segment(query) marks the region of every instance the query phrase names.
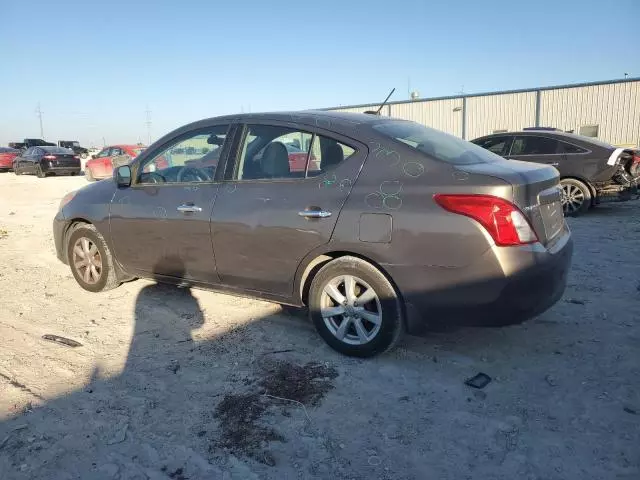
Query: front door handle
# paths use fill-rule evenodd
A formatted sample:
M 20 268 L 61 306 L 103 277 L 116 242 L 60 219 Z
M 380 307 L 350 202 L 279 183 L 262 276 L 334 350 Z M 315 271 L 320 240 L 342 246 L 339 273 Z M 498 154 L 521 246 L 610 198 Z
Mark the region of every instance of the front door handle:
M 177 210 L 182 213 L 191 213 L 202 212 L 202 208 L 198 206 L 194 205 L 193 205 L 184 204 L 177 207 Z
M 328 211 L 322 210 L 304 210 L 298 212 L 298 215 L 307 218 L 326 218 L 332 215 L 332 213 Z

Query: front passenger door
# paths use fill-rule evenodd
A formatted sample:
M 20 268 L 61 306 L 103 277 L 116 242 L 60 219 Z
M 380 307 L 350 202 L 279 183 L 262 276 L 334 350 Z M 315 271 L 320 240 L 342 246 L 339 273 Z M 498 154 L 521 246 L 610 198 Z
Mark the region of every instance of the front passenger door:
M 212 208 L 218 194 L 219 184 L 216 180 L 217 164 L 203 155 L 179 153 L 191 148 L 190 152 L 201 151 L 208 147 L 222 148 L 222 154 L 217 157 L 225 156 L 229 124 L 201 128 L 184 133 L 160 146 L 146 151 L 132 163 L 133 183 L 129 188 L 118 189 L 111 204 L 110 217 L 111 233 L 116 257 L 132 275 L 139 271 L 139 276 L 160 276 L 206 283 L 218 283 L 211 237 L 210 222 Z

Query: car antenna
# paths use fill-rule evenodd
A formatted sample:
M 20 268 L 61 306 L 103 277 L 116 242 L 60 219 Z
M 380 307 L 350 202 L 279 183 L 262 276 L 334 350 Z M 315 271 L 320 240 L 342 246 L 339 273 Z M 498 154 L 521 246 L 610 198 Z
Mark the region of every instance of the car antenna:
M 395 91 L 394 87 L 384 101 L 376 111 L 370 110 L 363 112 L 366 114 L 380 115 L 381 110 Z

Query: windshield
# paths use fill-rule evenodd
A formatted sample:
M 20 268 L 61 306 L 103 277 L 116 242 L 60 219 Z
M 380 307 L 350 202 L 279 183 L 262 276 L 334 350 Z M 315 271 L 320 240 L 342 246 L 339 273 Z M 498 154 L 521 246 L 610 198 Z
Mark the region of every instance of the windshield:
M 502 158 L 476 145 L 446 133 L 413 122 L 401 121 L 389 121 L 372 127 L 385 135 L 403 143 L 432 157 L 445 162 L 458 165 L 496 162 L 502 160 Z
M 46 147 L 41 147 L 44 151 L 48 153 L 59 154 L 66 154 L 66 155 L 75 153 L 71 150 L 66 148 L 60 147 L 50 147 L 44 146 Z

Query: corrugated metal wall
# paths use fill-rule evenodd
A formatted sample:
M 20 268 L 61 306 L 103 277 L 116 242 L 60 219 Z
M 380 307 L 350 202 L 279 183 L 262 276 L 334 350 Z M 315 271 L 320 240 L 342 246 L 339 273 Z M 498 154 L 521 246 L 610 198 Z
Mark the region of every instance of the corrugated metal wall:
M 462 104 L 463 102 L 461 98 L 439 100 L 397 104 L 391 104 L 391 117 L 406 119 L 458 136 L 462 136 Z
M 598 125 L 598 138 L 605 140 L 614 144 L 640 144 L 640 82 L 625 83 L 547 90 L 541 91 L 540 112 L 540 126 L 551 126 L 565 130 L 573 130 L 578 133 L 581 126 Z
M 463 135 L 463 122 L 466 117 L 465 138 L 469 140 L 500 130 L 517 131 L 523 128 L 536 126 L 536 115 L 541 127 L 553 127 L 580 133 L 580 127 L 598 125 L 598 138 L 616 145 L 640 145 L 640 79 L 630 79 L 626 81 L 603 82 L 596 84 L 544 88 L 522 91 L 466 96 L 465 105 L 463 110 L 463 97 L 453 97 L 438 99 L 427 99 L 410 102 L 391 103 L 383 108 L 382 114 L 414 121 L 459 136 Z M 378 109 L 379 104 L 368 106 L 340 107 L 332 110 L 350 112 L 361 112 Z M 535 111 L 538 93 L 540 97 L 539 112 Z
M 496 130 L 518 131 L 525 127 L 535 126 L 535 116 L 536 96 L 535 92 L 468 97 L 466 101 L 466 112 L 467 118 L 466 139 L 471 140 L 492 133 Z

